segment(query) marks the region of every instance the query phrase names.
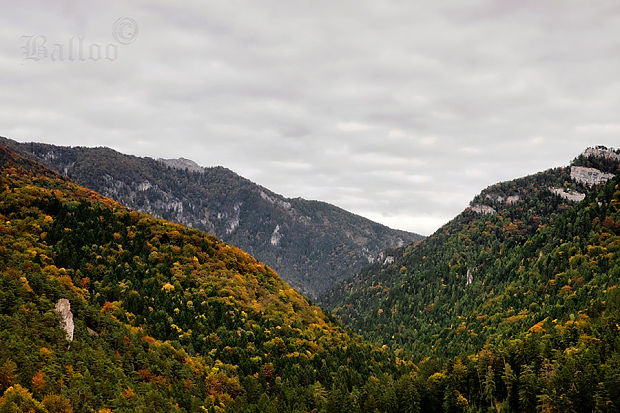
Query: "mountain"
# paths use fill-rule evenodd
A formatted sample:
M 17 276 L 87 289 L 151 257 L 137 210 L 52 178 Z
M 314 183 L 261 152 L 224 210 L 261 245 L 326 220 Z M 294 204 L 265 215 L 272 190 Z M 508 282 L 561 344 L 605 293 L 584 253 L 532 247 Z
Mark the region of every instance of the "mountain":
M 442 292 L 450 287 L 457 308 L 483 304 L 472 316 L 462 310 L 463 325 L 442 328 L 450 341 L 464 346 L 456 357 L 454 347 L 436 340 L 435 353 L 423 358 L 392 342 L 379 348 L 345 329 L 285 283 L 274 272 L 244 252 L 198 230 L 175 224 L 132 210 L 76 184 L 36 162 L 0 146 L 0 411 L 63 412 L 80 411 L 339 412 L 381 412 L 552 411 L 616 411 L 620 403 L 620 299 L 618 259 L 620 220 L 620 184 L 617 176 L 588 189 L 567 181 L 561 190 L 574 197 L 580 188 L 586 197 L 577 204 L 568 204 L 555 195 L 556 213 L 524 243 L 507 246 L 496 256 L 495 265 L 515 261 L 517 278 L 507 285 L 513 273 L 497 274 L 495 279 L 478 267 L 456 283 L 446 278 L 427 310 L 427 322 L 444 323 L 434 306 L 443 306 Z M 383 257 L 380 268 L 386 272 L 429 242 L 435 242 L 434 237 Z M 470 353 L 467 342 L 492 330 L 502 334 Z M 595 182 L 605 178 L 601 172 L 580 168 L 574 174 Z M 463 221 L 501 219 L 498 212 L 482 216 L 467 210 Z M 426 342 L 438 338 L 421 335 L 412 338 L 423 356 Z M 583 159 L 583 168 L 601 168 L 606 159 Z M 383 301 L 385 288 L 375 283 L 370 291 Z M 477 201 L 504 213 L 499 204 L 489 205 L 486 194 Z M 399 307 L 376 313 L 402 316 Z M 474 233 L 475 226 L 469 226 L 454 241 Z M 413 278 L 401 267 L 398 274 L 407 283 Z M 509 226 L 494 233 L 521 234 Z M 456 291 L 464 284 L 470 289 L 467 298 Z M 466 239 L 464 253 L 478 245 Z M 437 282 L 429 279 L 427 292 L 433 292 Z M 486 326 L 481 330 L 471 323 L 474 318 Z M 372 296 L 364 304 L 374 313 Z M 523 259 L 509 249 L 522 248 Z M 446 319 L 452 316 L 450 307 L 443 307 Z M 541 182 L 560 182 L 539 176 Z M 571 175 L 561 170 L 559 178 Z
M 381 251 L 389 247 L 407 244 L 422 237 L 416 234 L 394 230 L 326 203 L 299 198 L 289 199 L 268 190 L 222 167 L 204 168 L 187 159 L 160 159 L 142 158 L 122 154 L 108 148 L 65 147 L 36 143 L 21 143 L 0 137 L 0 143 L 22 154 L 31 156 L 78 183 L 136 210 L 209 232 L 253 255 L 273 268 L 285 280 L 304 294 L 315 298 L 334 283 L 348 277 L 376 258 Z
M 454 363 L 484 357 L 493 386 L 510 374 L 510 380 L 521 375 L 539 386 L 538 395 L 529 397 L 504 387 L 502 394 L 515 411 L 539 409 L 553 411 L 613 411 L 620 406 L 620 294 L 617 285 L 620 280 L 620 177 L 620 151 L 603 147 L 588 149 L 567 167 L 551 169 L 534 175 L 490 186 L 475 197 L 468 208 L 425 240 L 386 252 L 384 262 L 376 262 L 323 295 L 322 301 L 339 319 L 372 341 L 383 344 L 416 361 L 443 360 L 446 365 L 444 374 L 453 374 Z M 486 401 L 492 405 L 498 400 L 499 389 L 493 388 Z M 597 392 L 607 400 L 607 407 L 598 405 L 592 396 Z M 487 372 L 483 368 L 479 373 L 484 381 Z M 505 387 L 514 384 L 504 380 Z M 586 392 L 591 398 L 585 402 Z
M 325 293 L 321 299 L 341 320 L 374 340 L 399 348 L 406 348 L 419 357 L 439 354 L 447 356 L 474 351 L 490 341 L 502 340 L 507 331 L 515 332 L 544 320 L 559 320 L 577 314 L 619 279 L 617 203 L 613 195 L 618 178 L 620 156 L 617 150 L 598 147 L 589 149 L 572 162 L 570 167 L 552 169 L 530 176 L 490 186 L 473 199 L 468 208 L 428 238 L 405 247 L 386 251 L 383 259 L 365 268 L 355 276 Z M 610 182 L 602 189 L 605 180 Z
M 244 252 L 202 232 L 133 211 L 76 184 L 50 170 L 0 146 L 0 375 L 0 411 L 66 412 L 71 411 L 217 411 L 339 411 L 346 400 L 382 399 L 379 390 L 373 390 L 378 377 L 388 380 L 402 376 L 400 383 L 414 385 L 408 369 L 389 350 L 372 347 L 343 329 L 265 266 Z M 406 385 L 399 395 L 408 395 Z

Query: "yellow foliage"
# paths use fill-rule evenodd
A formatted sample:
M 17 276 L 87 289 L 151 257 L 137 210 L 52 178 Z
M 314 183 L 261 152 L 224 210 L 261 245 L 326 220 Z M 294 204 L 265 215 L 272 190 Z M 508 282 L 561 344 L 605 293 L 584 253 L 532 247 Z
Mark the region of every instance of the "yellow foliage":
M 437 372 L 433 374 L 428 378 L 428 382 L 433 385 L 436 385 L 441 383 L 445 381 L 446 380 L 446 376 L 445 374 L 440 372 Z
M 135 396 L 135 391 L 131 388 L 128 387 L 123 390 L 123 397 L 129 400 L 133 399 Z
M 20 385 L 17 384 L 8 388 L 0 399 L 0 411 L 15 411 L 14 408 L 17 407 L 21 411 L 37 413 L 41 413 L 46 412 L 46 409 L 38 402 L 33 398 L 31 393 Z
M 73 411 L 71 406 L 70 401 L 61 395 L 46 395 L 43 399 L 42 403 L 45 407 L 50 413 L 72 413 Z
M 522 320 L 526 317 L 524 314 L 517 314 L 519 315 L 514 315 L 506 318 L 505 317 L 503 321 L 508 324 L 513 324 L 518 322 Z
M 171 292 L 175 290 L 175 287 L 170 283 L 168 282 L 162 286 L 161 290 L 167 292 Z
M 47 347 L 41 347 L 39 351 L 40 357 L 46 361 L 48 361 L 51 357 L 52 353 L 51 349 L 50 351 Z

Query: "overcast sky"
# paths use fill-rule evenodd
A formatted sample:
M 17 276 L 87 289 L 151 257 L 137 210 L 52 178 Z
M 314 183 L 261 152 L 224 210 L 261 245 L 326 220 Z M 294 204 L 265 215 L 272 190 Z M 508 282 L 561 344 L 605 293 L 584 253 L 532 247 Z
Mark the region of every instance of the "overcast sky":
M 223 165 L 284 196 L 324 200 L 395 228 L 429 234 L 466 207 L 473 196 L 490 184 L 567 163 L 589 145 L 619 146 L 620 140 L 620 4 L 619 0 L 419 1 L 235 1 L 2 1 L 0 20 L 0 134 L 21 141 L 38 141 L 66 145 L 107 146 L 129 154 L 157 157 L 186 157 L 206 166 Z

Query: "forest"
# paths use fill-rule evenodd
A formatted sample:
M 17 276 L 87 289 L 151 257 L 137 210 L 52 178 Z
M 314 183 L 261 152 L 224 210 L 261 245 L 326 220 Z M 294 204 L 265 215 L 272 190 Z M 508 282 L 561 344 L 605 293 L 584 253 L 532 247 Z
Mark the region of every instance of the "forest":
M 328 298 L 334 317 L 291 288 L 269 268 L 244 252 L 205 233 L 134 211 L 80 186 L 37 163 L 0 146 L 0 412 L 164 411 L 195 412 L 347 412 L 584 411 L 613 412 L 620 408 L 620 264 L 616 254 L 620 245 L 620 185 L 617 177 L 589 191 L 584 202 L 571 206 L 541 187 L 566 179 L 566 171 L 556 170 L 530 179 L 493 188 L 493 192 L 516 190 L 528 204 L 515 204 L 496 214 L 481 217 L 468 210 L 429 239 L 395 251 L 402 255 L 391 266 L 371 266 Z M 62 299 L 69 299 L 75 327 L 73 341 L 68 341 L 55 305 Z

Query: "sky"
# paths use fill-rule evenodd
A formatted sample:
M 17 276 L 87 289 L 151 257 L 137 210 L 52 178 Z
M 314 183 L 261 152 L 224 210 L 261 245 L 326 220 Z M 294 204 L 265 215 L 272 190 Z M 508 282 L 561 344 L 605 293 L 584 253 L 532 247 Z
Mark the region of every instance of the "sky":
M 205 166 L 223 165 L 281 195 L 326 201 L 389 226 L 429 235 L 465 208 L 474 195 L 491 184 L 566 164 L 590 145 L 620 145 L 620 3 L 616 0 L 569 0 L 321 1 L 238 1 L 12 1 L 0 0 L 0 135 L 22 141 L 36 141 L 62 145 L 107 146 L 128 154 L 166 158 L 185 157 Z

